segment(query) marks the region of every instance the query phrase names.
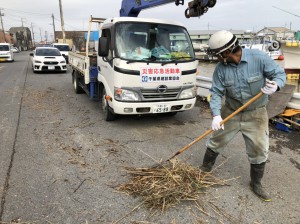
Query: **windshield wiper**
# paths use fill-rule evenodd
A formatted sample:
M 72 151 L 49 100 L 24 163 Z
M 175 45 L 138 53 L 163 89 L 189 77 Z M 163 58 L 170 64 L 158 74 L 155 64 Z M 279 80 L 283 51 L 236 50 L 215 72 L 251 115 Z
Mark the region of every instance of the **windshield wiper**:
M 138 62 L 147 62 L 148 65 L 150 62 L 153 62 L 157 60 L 155 57 L 151 57 L 149 58 L 138 59 L 128 60 L 126 63 L 128 64 Z
M 169 61 L 165 61 L 160 64 L 163 66 L 167 64 L 174 63 L 176 64 L 174 65 L 177 65 L 179 61 L 177 60 L 182 59 L 194 59 L 191 57 L 176 57 L 178 58 L 173 58 L 173 59 Z
M 173 60 L 162 62 L 161 65 L 163 66 L 167 64 L 174 63 L 175 63 L 176 66 L 178 63 L 177 59 L 171 59 Z

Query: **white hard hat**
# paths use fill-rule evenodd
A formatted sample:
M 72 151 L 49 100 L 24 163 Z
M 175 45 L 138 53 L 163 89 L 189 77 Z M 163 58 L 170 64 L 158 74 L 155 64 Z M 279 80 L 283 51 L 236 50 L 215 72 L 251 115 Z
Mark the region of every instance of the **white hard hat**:
M 235 35 L 234 36 L 231 32 L 224 30 L 220 30 L 222 31 L 217 31 L 217 32 L 213 34 L 209 40 L 209 46 L 208 50 L 207 50 L 209 54 L 217 55 L 235 45 L 237 41 L 237 39 Z

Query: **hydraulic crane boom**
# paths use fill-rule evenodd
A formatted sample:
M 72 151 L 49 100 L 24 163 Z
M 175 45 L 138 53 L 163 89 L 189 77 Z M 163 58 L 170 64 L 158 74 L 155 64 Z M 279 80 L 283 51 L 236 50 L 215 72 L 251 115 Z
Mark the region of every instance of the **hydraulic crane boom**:
M 120 16 L 137 17 L 142 10 L 147 9 L 166 4 L 174 2 L 177 7 L 179 4 L 184 5 L 184 0 L 123 0 L 122 3 L 122 7 L 120 10 Z M 208 11 L 208 8 L 211 8 L 215 6 L 217 0 L 193 0 L 189 2 L 188 3 L 188 8 L 185 10 L 185 14 L 186 18 L 195 17 L 199 17 L 201 16 Z

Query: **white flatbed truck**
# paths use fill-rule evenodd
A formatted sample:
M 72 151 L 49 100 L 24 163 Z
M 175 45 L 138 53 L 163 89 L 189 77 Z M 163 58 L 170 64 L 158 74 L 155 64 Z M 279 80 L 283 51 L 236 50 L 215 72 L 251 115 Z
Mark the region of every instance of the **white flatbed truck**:
M 128 115 L 162 113 L 167 113 L 172 115 L 193 108 L 196 100 L 196 77 L 198 62 L 195 57 L 191 40 L 186 29 L 182 24 L 171 21 L 145 18 L 125 17 L 118 17 L 107 19 L 96 18 L 90 17 L 86 46 L 86 51 L 82 53 L 69 52 L 69 62 L 73 70 L 72 75 L 72 81 L 76 93 L 86 92 L 91 98 L 100 100 L 106 121 L 111 121 L 115 119 L 116 115 Z M 89 42 L 92 24 L 97 22 L 99 35 L 98 48 L 92 52 L 89 52 Z

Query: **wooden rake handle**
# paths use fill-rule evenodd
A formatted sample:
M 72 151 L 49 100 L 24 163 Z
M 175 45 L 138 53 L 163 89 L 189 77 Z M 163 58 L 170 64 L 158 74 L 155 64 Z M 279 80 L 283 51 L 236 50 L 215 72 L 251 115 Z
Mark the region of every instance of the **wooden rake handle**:
M 264 94 L 261 92 L 252 98 L 246 103 L 231 114 L 219 123 L 222 125 L 228 121 L 230 119 L 240 112 L 252 103 L 261 97 Z M 176 156 L 178 155 L 193 145 L 197 142 L 202 139 L 214 131 L 211 129 L 207 131 L 202 135 L 200 136 L 196 139 L 187 145 L 185 146 L 177 152 L 169 159 L 167 161 L 171 160 L 172 159 Z

